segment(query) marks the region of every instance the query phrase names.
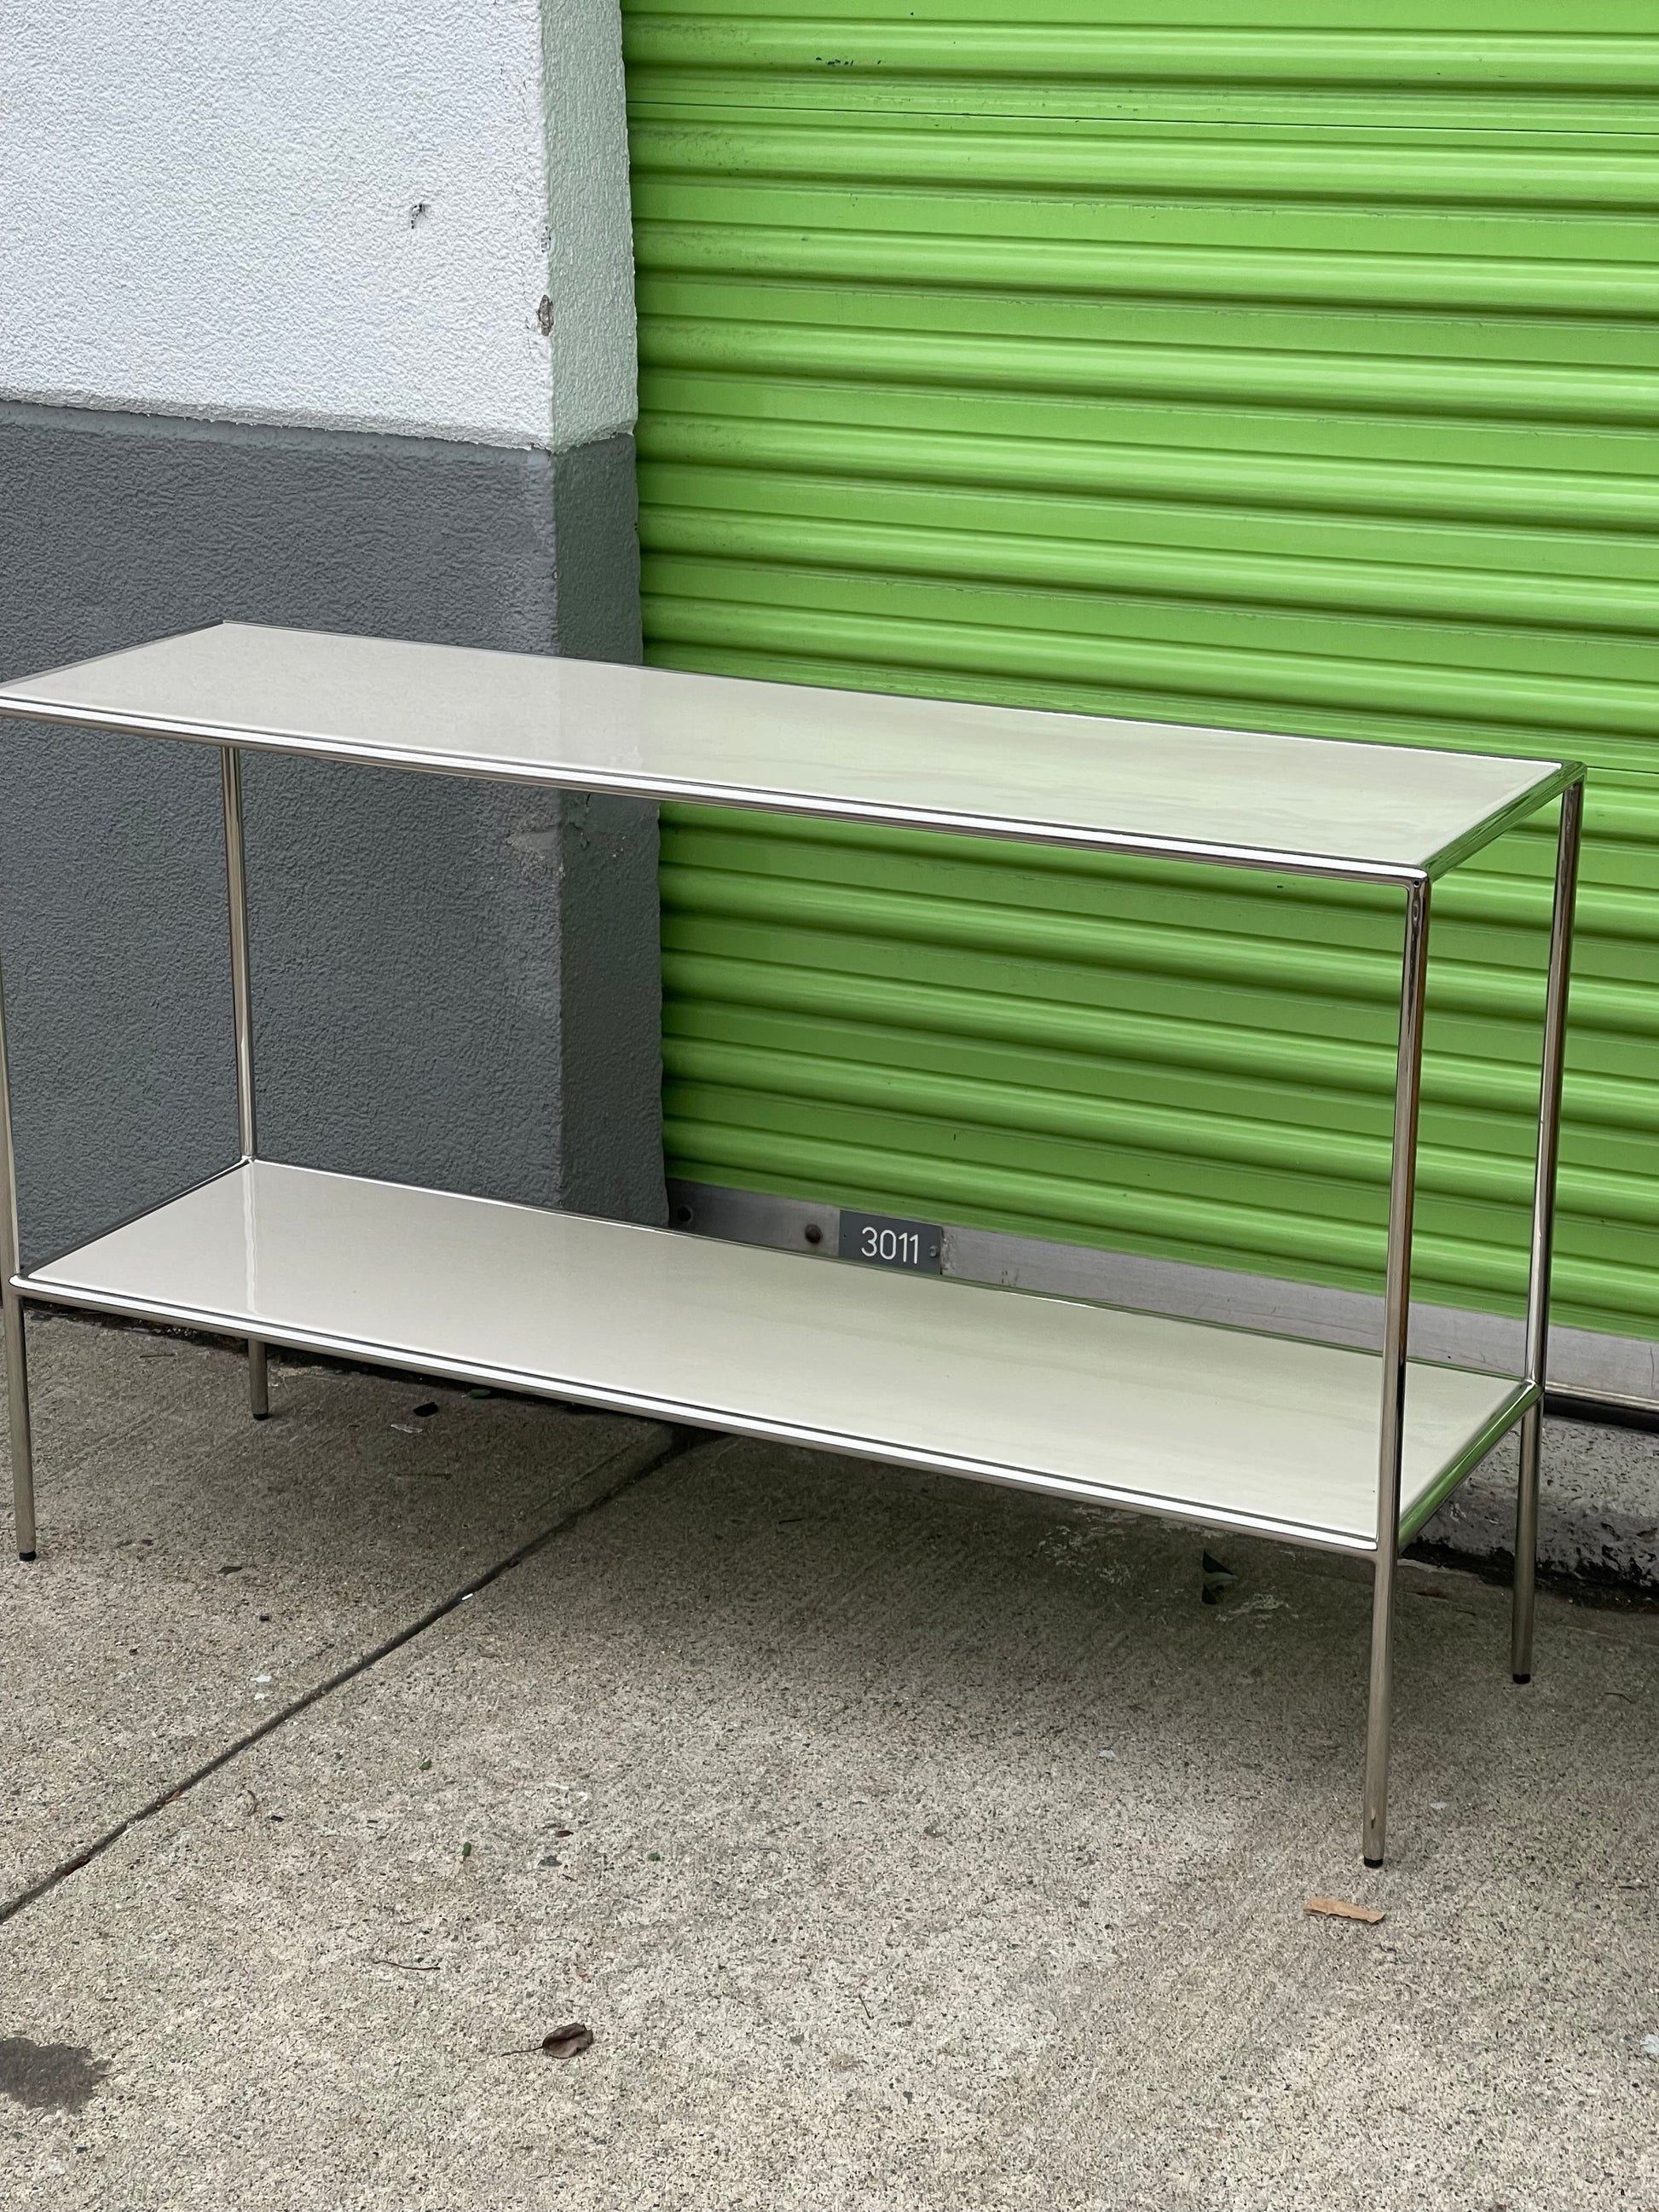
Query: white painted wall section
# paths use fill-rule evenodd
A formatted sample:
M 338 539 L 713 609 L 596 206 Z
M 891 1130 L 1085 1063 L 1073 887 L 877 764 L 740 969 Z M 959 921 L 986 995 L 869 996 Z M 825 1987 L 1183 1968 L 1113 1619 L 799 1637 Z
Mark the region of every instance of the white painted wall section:
M 35 0 L 14 15 L 0 61 L 0 391 L 8 397 L 213 417 L 350 427 L 561 448 L 630 426 L 635 416 L 634 318 L 617 0 L 549 0 L 546 27 L 538 0 L 156 0 L 113 12 L 100 0 Z
M 543 115 L 549 208 L 562 218 L 550 223 L 547 289 L 550 307 L 555 443 L 561 448 L 635 422 L 637 376 L 636 327 L 620 0 L 543 0 Z

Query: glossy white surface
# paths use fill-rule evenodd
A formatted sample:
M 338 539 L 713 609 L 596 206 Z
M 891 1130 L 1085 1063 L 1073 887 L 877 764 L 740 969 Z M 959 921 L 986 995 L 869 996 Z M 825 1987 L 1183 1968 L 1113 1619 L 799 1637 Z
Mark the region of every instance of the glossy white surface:
M 1352 1551 L 1373 1549 L 1380 1365 L 1375 1355 L 818 1260 L 262 1162 L 236 1170 L 33 1275 L 34 1290 L 272 1340 L 344 1349 L 702 1423 L 1220 1522 L 1235 1519 Z M 1414 1365 L 1407 1393 L 1404 1512 L 1513 1394 L 1508 1381 L 1443 1367 Z
M 224 624 L 0 687 L 0 709 L 138 732 L 560 784 L 1133 849 L 1192 846 L 1237 855 L 1294 857 L 1338 873 L 1422 871 L 1526 798 L 1556 787 L 1559 763 L 1033 712 L 752 682 L 560 659 Z

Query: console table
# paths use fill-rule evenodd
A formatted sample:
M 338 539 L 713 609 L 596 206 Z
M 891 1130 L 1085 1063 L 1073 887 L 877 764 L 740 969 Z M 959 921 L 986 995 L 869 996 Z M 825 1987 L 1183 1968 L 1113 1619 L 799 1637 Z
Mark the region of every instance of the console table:
M 1368 1864 L 1383 1859 L 1397 1552 L 1506 1431 L 1521 1426 L 1511 1669 L 1530 1679 L 1538 1480 L 1562 1063 L 1583 784 L 1577 764 L 1140 723 L 817 690 L 546 658 L 224 623 L 0 688 L 0 714 L 208 744 L 221 748 L 241 1156 L 204 1184 L 44 1264 L 21 1268 L 3 1017 L 0 1020 L 0 1278 L 19 1554 L 36 1551 L 24 1307 L 40 1300 L 246 1338 L 254 1414 L 267 1412 L 265 1345 L 273 1342 L 1263 1534 L 1368 1558 L 1374 1575 L 1362 1844 Z M 258 1154 L 240 761 L 245 749 L 1389 884 L 1401 893 L 1403 941 L 1382 1354 L 759 1249 L 267 1161 Z M 1559 799 L 1560 823 L 1545 1013 L 1523 1372 L 1497 1375 L 1407 1358 L 1410 1267 L 1431 884 L 1506 829 Z

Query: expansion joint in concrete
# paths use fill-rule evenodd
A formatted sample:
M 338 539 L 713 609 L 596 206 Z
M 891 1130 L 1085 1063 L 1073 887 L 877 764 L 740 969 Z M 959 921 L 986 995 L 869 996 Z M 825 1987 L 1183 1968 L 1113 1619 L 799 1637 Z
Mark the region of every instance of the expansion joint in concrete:
M 398 1631 L 263 1720 L 9 1899 L 0 1900 L 0 1924 L 15 1917 L 106 1853 L 131 1831 L 169 1807 L 302 1714 L 377 1667 L 439 1625 L 468 1601 L 537 1555 L 559 1537 L 638 1482 L 705 1443 L 707 1432 L 685 1427 L 670 1431 L 667 1443 L 643 1455 L 635 1443 L 623 1445 L 583 1478 L 574 1501 L 557 1517 L 504 1557 Z

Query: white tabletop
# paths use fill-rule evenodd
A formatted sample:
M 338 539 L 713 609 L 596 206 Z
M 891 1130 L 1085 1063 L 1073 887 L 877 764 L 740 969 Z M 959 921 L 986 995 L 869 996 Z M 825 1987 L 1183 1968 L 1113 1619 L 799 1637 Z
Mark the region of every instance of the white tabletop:
M 225 623 L 0 686 L 0 714 L 420 769 L 1128 851 L 1172 852 L 1310 873 L 1407 878 L 1439 872 L 1572 780 L 1571 764 L 935 702 L 521 654 Z

